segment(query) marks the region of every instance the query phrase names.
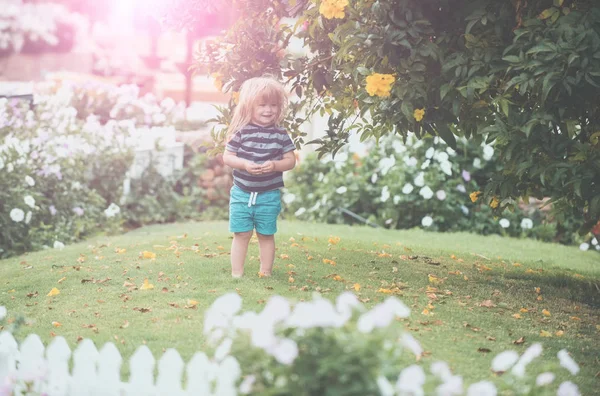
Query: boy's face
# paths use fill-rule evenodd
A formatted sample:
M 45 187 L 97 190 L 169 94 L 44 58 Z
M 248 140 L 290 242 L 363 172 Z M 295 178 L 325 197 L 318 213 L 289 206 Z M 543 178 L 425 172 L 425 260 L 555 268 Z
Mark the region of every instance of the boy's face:
M 252 122 L 257 125 L 262 126 L 269 126 L 275 123 L 278 117 L 279 113 L 279 105 L 275 102 L 271 100 L 263 99 L 259 99 L 255 105 L 253 109 L 252 116 Z

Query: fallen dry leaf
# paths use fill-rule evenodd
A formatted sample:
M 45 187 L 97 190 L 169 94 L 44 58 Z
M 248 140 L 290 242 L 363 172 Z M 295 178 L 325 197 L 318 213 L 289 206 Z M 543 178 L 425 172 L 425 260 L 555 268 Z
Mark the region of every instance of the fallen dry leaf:
M 543 337 L 552 337 L 552 334 L 549 332 L 545 330 L 541 330 L 540 332 L 540 336 Z
M 295 281 L 295 279 L 294 278 L 290 276 L 288 279 L 289 284 L 290 283 L 294 283 Z
M 336 264 L 336 262 L 332 260 L 328 259 L 325 259 L 324 257 L 323 262 L 325 264 L 329 264 L 333 266 L 337 265 Z
M 548 317 L 552 315 L 551 314 L 547 309 L 543 309 L 542 312 L 543 315 Z
M 478 348 L 477 351 L 481 353 L 487 353 L 491 352 L 491 350 L 487 348 Z
M 140 258 L 149 259 L 154 259 L 156 258 L 156 254 L 152 252 L 148 251 L 144 251 L 140 253 Z
M 123 324 L 119 327 L 122 329 L 127 328 L 129 325 L 129 323 L 126 319 Z
M 66 280 L 66 277 L 64 277 L 60 279 L 56 282 L 60 284 L 61 283 L 65 280 Z
M 517 313 L 516 313 L 511 316 L 516 319 L 521 319 L 521 315 Z
M 564 331 L 560 330 L 559 330 L 555 332 L 555 336 L 560 337 L 564 335 Z
M 362 286 L 358 283 L 355 283 L 353 286 L 353 287 L 356 292 L 360 291 L 361 287 Z
M 188 299 L 188 305 L 192 306 L 196 306 L 200 303 L 197 301 L 192 299 Z
M 520 345 L 524 343 L 525 341 L 525 337 L 520 337 L 520 338 L 514 341 L 513 340 L 513 344 L 518 345 Z
M 496 307 L 496 305 L 490 300 L 486 300 L 479 304 L 481 307 L 485 307 L 490 308 Z
M 436 285 L 442 284 L 444 281 L 444 279 L 438 277 L 432 274 L 430 274 L 429 273 L 428 278 L 429 283 Z
M 150 312 L 153 310 L 150 308 L 144 308 L 138 307 L 134 307 L 133 309 L 134 311 L 138 311 L 142 313 L 145 313 Z
M 393 273 L 398 272 L 398 268 L 396 267 L 392 267 L 392 271 Z
M 521 308 L 520 311 L 522 313 L 527 313 L 528 311 L 529 310 L 525 308 Z
M 336 236 L 330 236 L 328 240 L 328 243 L 332 245 L 335 245 L 340 242 L 341 238 Z
M 289 255 L 285 254 L 281 254 L 280 257 L 282 259 L 289 259 Z
M 150 290 L 154 288 L 154 285 L 149 283 L 149 280 L 146 278 L 144 281 L 143 285 L 140 288 L 140 290 Z
M 56 288 L 52 288 L 50 292 L 46 295 L 51 297 L 53 296 L 57 296 L 56 295 L 60 294 L 60 290 Z
M 60 322 L 54 321 L 53 320 L 52 325 L 57 328 L 62 326 L 62 324 Z

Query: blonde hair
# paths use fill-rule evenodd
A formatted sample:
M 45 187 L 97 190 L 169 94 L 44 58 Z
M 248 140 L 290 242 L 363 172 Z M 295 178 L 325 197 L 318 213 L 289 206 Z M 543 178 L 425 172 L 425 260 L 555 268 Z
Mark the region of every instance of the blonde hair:
M 278 103 L 279 109 L 279 113 L 276 118 L 276 124 L 278 124 L 284 119 L 288 104 L 288 99 L 286 91 L 283 85 L 273 77 L 267 76 L 262 77 L 257 77 L 246 80 L 241 86 L 239 96 L 238 103 L 234 110 L 231 122 L 227 130 L 227 136 L 230 137 L 237 131 L 251 122 L 254 106 L 261 100 Z

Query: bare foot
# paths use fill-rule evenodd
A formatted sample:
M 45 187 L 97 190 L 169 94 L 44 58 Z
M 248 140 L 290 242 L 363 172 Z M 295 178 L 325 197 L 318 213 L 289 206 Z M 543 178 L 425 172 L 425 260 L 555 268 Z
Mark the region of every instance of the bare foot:
M 239 274 L 231 273 L 233 274 L 231 274 L 233 278 L 241 278 L 243 275 L 243 273 Z

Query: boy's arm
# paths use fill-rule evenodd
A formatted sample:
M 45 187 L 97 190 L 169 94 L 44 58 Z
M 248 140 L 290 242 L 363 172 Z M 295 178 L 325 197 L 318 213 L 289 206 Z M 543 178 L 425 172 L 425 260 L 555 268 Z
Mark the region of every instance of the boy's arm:
M 296 163 L 296 157 L 294 151 L 290 151 L 283 154 L 283 158 L 280 160 L 268 161 L 263 164 L 262 167 L 263 172 L 267 173 L 270 172 L 284 172 L 290 170 L 294 168 Z
M 249 174 L 259 174 L 261 169 L 261 165 L 252 162 L 238 157 L 237 154 L 231 151 L 225 150 L 223 157 L 223 163 L 228 166 L 234 169 L 242 170 L 246 170 Z

